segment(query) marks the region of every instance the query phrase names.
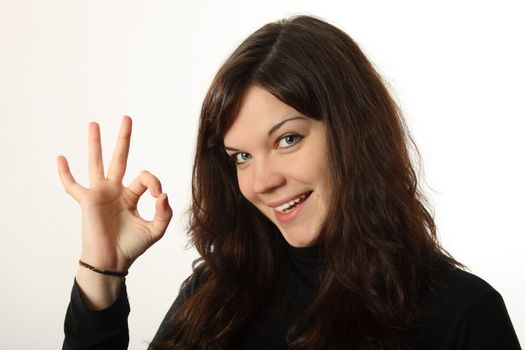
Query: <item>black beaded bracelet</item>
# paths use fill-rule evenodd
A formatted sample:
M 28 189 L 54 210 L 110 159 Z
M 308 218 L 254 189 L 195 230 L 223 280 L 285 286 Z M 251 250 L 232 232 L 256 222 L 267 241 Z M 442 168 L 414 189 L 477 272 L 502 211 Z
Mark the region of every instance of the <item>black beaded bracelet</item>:
M 128 271 L 122 272 L 113 271 L 100 269 L 94 267 L 86 263 L 81 260 L 79 260 L 79 264 L 84 267 L 92 271 L 105 275 L 120 277 L 124 277 L 128 275 Z

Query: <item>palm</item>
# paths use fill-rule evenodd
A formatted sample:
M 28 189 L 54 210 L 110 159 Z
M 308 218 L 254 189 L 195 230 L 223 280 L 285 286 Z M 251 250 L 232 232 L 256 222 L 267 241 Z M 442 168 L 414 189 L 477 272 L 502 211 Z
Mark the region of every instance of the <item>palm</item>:
M 83 245 L 90 250 L 97 250 L 105 255 L 110 254 L 112 250 L 116 249 L 125 260 L 131 261 L 134 255 L 139 255 L 143 252 L 135 247 L 135 243 L 130 247 L 126 246 L 123 242 L 134 242 L 130 238 L 144 236 L 149 236 L 147 228 L 143 223 L 136 210 L 137 202 L 138 198 L 129 194 L 123 186 L 105 180 L 90 189 L 81 200 L 80 203 L 82 209 L 83 233 Z
M 103 169 L 98 125 L 94 124 L 90 125 L 90 157 L 89 165 L 91 185 L 89 189 L 84 188 L 75 182 L 68 168 L 67 161 L 64 157 L 60 157 L 58 161 L 59 173 L 65 188 L 80 204 L 82 211 L 82 257 L 94 265 L 109 269 L 126 270 L 131 263 L 162 236 L 166 229 L 171 217 L 171 211 L 166 196 L 162 193 L 160 183 L 154 176 L 147 172 L 141 172 L 129 187 L 123 187 L 122 182 L 126 165 L 131 132 L 131 118 L 124 118 L 118 142 L 106 177 Z M 140 197 L 147 189 L 157 198 L 155 218 L 151 221 L 147 221 L 141 218 L 137 210 L 137 205 Z

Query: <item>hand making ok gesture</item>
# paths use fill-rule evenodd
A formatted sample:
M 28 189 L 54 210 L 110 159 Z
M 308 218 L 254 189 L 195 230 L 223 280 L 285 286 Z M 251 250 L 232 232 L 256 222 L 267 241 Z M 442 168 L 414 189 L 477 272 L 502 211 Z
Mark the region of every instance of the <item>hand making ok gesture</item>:
M 153 175 L 146 171 L 142 171 L 127 188 L 122 183 L 125 172 L 130 144 L 132 121 L 130 117 L 123 117 L 118 139 L 107 174 L 105 176 L 102 156 L 100 132 L 98 124 L 92 121 L 89 126 L 89 171 L 90 185 L 87 189 L 76 182 L 70 171 L 67 160 L 64 156 L 59 156 L 57 162 L 60 178 L 65 189 L 80 205 L 82 213 L 82 243 L 81 260 L 99 269 L 118 271 L 127 271 L 133 262 L 153 244 L 161 238 L 166 230 L 172 215 L 172 210 L 168 202 L 167 195 L 163 193 L 160 181 Z M 139 216 L 137 209 L 137 203 L 147 189 L 156 200 L 156 211 L 153 220 L 148 221 Z M 88 271 L 91 275 L 85 279 L 85 286 L 89 278 L 91 284 L 97 278 L 115 278 L 102 275 L 95 277 L 96 272 Z M 114 296 L 106 301 L 111 302 Z M 77 282 L 80 276 L 77 272 Z

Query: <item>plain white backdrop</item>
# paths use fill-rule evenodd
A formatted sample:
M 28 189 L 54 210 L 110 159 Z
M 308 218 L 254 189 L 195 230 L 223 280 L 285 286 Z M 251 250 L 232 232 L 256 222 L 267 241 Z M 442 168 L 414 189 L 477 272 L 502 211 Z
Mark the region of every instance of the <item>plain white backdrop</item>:
M 174 218 L 165 236 L 132 265 L 127 282 L 132 311 L 129 320 L 131 349 L 144 349 L 176 295 L 181 282 L 190 272 L 195 250 L 184 248 L 187 241 L 185 229 L 197 121 L 203 96 L 220 64 L 245 37 L 267 22 L 295 14 L 314 14 L 343 29 L 357 41 L 382 75 L 402 107 L 423 158 L 422 182 L 433 205 L 441 239 L 447 250 L 496 288 L 503 296 L 521 342 L 525 342 L 524 182 L 525 119 L 524 94 L 525 72 L 524 11 L 520 2 L 444 1 L 431 3 L 399 1 L 198 1 L 0 0 L 0 349 L 55 349 L 61 347 L 63 322 L 80 250 L 80 211 L 77 203 L 63 191 L 56 170 L 56 156 L 64 153 L 78 182 L 87 186 L 87 124 L 93 120 L 100 122 L 105 160 L 108 165 L 122 115 L 131 115 L 135 122 L 125 184 L 145 168 L 159 177 L 174 209 Z M 152 218 L 153 200 L 147 197 L 139 206 L 144 217 Z

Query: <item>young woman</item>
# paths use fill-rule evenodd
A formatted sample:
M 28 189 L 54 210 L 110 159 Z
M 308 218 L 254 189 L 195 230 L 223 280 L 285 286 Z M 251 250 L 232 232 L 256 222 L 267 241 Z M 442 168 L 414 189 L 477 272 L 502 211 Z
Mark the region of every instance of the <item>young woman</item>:
M 481 279 L 460 269 L 461 265 L 442 249 L 437 240 L 434 222 L 419 188 L 408 150 L 410 139 L 399 111 L 374 68 L 349 36 L 324 21 L 304 15 L 265 25 L 246 39 L 220 68 L 203 103 L 194 166 L 190 229 L 191 240 L 200 256 L 149 347 L 156 349 L 515 349 L 520 347 L 500 294 Z M 90 124 L 90 189 L 83 188 L 74 181 L 64 157 L 58 157 L 58 169 L 65 188 L 81 205 L 83 217 L 82 255 L 66 317 L 64 348 L 126 348 L 128 343 L 127 317 L 129 310 L 123 276 L 136 258 L 163 235 L 171 217 L 171 209 L 158 179 L 148 172 L 141 173 L 128 188 L 122 185 L 131 134 L 131 118 L 125 117 L 107 177 L 102 162 L 98 124 Z M 150 223 L 140 218 L 136 210 L 137 200 L 148 189 L 157 200 L 155 217 Z

